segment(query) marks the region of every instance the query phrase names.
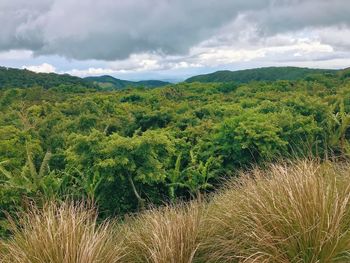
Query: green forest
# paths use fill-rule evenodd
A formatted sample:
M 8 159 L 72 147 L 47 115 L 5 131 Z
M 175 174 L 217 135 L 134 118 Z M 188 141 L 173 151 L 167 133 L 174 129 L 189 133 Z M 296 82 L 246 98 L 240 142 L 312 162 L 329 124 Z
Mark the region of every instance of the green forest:
M 318 72 L 283 80 L 203 82 L 194 81 L 167 85 L 155 88 L 135 87 L 113 90 L 107 90 L 74 78 L 63 85 L 55 85 L 56 80 L 49 77 L 42 83 L 24 87 L 20 83 L 11 87 L 4 85 L 0 91 L 0 237 L 7 238 L 12 235 L 9 217 L 25 209 L 33 202 L 41 207 L 48 201 L 81 200 L 92 200 L 99 211 L 98 220 L 115 217 L 122 218 L 126 215 L 177 202 L 207 198 L 243 172 L 258 167 L 263 169 L 273 163 L 289 160 L 309 159 L 346 161 L 350 154 L 350 77 L 349 70 L 334 72 Z M 152 262 L 135 260 L 129 262 Z

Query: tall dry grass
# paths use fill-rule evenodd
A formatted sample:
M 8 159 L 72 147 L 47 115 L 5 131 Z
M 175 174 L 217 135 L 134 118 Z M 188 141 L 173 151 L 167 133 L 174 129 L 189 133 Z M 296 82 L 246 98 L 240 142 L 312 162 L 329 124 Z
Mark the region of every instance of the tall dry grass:
M 9 240 L 5 242 L 1 242 L 1 251 L 0 255 L 2 263 L 91 263 L 116 263 L 121 261 L 125 255 L 125 248 L 121 241 L 117 231 L 113 224 L 106 222 L 101 224 L 97 224 L 95 209 L 89 208 L 82 204 L 75 204 L 68 202 L 64 204 L 48 203 L 41 210 L 34 208 L 28 213 L 21 215 L 19 226 L 13 225 L 13 237 Z
M 189 263 L 193 262 L 198 248 L 200 244 L 199 233 L 202 226 L 202 221 L 204 214 L 204 208 L 201 203 L 196 203 L 174 207 L 166 207 L 146 212 L 140 215 L 133 223 L 128 226 L 130 234 L 128 240 L 129 255 L 128 262 L 136 263 L 140 262 L 155 263 Z
M 0 261 L 6 263 L 84 263 L 101 262 L 143 263 L 242 262 L 301 263 L 350 262 L 350 164 L 320 163 L 305 161 L 294 164 L 273 165 L 266 170 L 257 169 L 242 176 L 230 184 L 228 188 L 215 196 L 209 203 L 193 203 L 150 210 L 120 224 L 109 222 L 97 224 L 95 211 L 83 205 L 75 205 L 68 203 L 61 205 L 49 203 L 42 210 L 34 209 L 22 217 L 11 239 L 0 243 Z
M 255 170 L 248 176 L 246 175 L 231 185 L 228 190 L 216 197 L 209 209 L 208 225 L 212 227 L 207 231 L 208 237 L 203 248 L 206 253 L 207 261 L 218 262 L 277 262 L 281 263 L 302 262 L 314 263 L 319 262 L 350 262 L 350 165 L 318 164 L 314 162 L 305 161 L 292 165 L 274 165 L 267 171 Z

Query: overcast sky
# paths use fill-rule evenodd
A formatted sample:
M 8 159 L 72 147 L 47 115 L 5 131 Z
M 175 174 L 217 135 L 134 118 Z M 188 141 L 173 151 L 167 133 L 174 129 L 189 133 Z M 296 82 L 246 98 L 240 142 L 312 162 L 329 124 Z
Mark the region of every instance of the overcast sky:
M 107 74 L 126 79 L 182 79 L 192 75 L 223 69 L 233 70 L 266 66 L 302 66 L 318 68 L 341 68 L 350 67 L 350 0 L 97 0 L 0 0 L 0 65 L 9 67 L 26 68 L 35 71 L 65 73 L 82 76 Z

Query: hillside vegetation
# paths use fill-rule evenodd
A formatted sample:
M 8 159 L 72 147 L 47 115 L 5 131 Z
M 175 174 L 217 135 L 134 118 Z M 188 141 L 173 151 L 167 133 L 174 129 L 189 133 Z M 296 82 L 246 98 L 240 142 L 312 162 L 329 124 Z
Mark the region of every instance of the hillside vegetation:
M 246 83 L 182 83 L 151 89 L 140 87 L 108 90 L 72 84 L 47 88 L 40 86 L 23 88 L 17 85 L 0 89 L 0 212 L 1 261 L 28 262 L 61 262 L 68 250 L 72 258 L 66 258 L 67 262 L 222 262 L 348 262 L 349 240 L 346 228 L 349 219 L 347 161 L 350 154 L 350 85 L 349 70 L 335 73 L 312 74 L 297 80 L 257 81 Z M 219 193 L 208 203 L 203 201 L 233 178 L 241 178 L 235 183 Z M 317 162 L 286 164 L 271 167 L 271 163 L 309 158 Z M 82 200 L 92 200 L 98 212 L 91 208 L 79 205 Z M 101 223 L 107 218 L 120 218 L 122 222 Z M 180 200 L 188 203 L 180 207 L 172 207 Z M 69 248 L 56 245 L 61 243 L 72 244 Z M 92 244 L 83 246 L 76 245 L 84 242 Z M 161 210 L 148 208 L 164 206 Z
M 185 81 L 188 82 L 200 82 L 204 83 L 217 82 L 227 82 L 244 83 L 248 83 L 252 81 L 266 81 L 289 80 L 298 80 L 303 79 L 310 75 L 319 74 L 335 74 L 337 70 L 311 69 L 307 68 L 289 67 L 267 67 L 265 68 L 252 69 L 233 71 L 218 71 L 213 73 L 195 76 L 190 78 Z
M 88 88 L 92 88 L 92 85 L 88 82 L 78 77 L 71 76 L 66 74 L 44 73 L 35 73 L 31 71 L 23 69 L 23 70 L 11 68 L 0 67 L 0 89 L 9 88 L 17 88 L 38 87 L 49 88 L 63 86 L 71 86 Z
M 46 73 L 37 73 L 24 69 L 20 69 L 0 67 L 0 89 L 9 88 L 23 88 L 42 87 L 46 89 L 53 88 L 59 88 L 61 91 L 66 90 L 81 92 L 91 89 L 99 90 L 101 89 L 108 90 L 121 89 L 131 87 L 142 87 L 151 88 L 164 86 L 170 84 L 169 82 L 155 80 L 135 81 L 130 81 L 118 79 L 111 76 L 105 76 L 81 78 L 66 74 Z

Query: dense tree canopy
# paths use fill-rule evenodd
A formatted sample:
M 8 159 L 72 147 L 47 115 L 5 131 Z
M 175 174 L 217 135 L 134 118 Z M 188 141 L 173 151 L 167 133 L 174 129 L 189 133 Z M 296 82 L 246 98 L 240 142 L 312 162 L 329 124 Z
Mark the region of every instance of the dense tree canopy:
M 187 199 L 218 187 L 222 179 L 235 174 L 238 169 L 248 168 L 252 165 L 285 157 L 314 155 L 322 158 L 332 155 L 341 158 L 350 154 L 350 146 L 348 142 L 350 135 L 350 79 L 344 74 L 326 74 L 309 76 L 302 80 L 265 82 L 253 82 L 248 84 L 220 83 L 182 83 L 155 89 L 127 89 L 116 91 L 100 91 L 79 88 L 79 84 L 61 85 L 48 89 L 36 87 L 22 89 L 18 86 L 0 90 L 0 206 L 2 211 L 0 217 L 4 218 L 4 212 L 13 212 L 27 200 L 34 200 L 38 202 L 44 198 L 92 198 L 100 206 L 101 214 L 106 216 L 134 211 L 150 204 L 159 204 L 179 198 Z
M 245 70 L 231 71 L 227 70 L 219 71 L 213 73 L 195 76 L 190 78 L 185 81 L 188 82 L 201 82 L 205 83 L 216 82 L 225 82 L 248 83 L 254 81 L 266 81 L 289 80 L 300 80 L 305 78 L 311 75 L 320 74 L 335 74 L 336 70 L 310 69 L 308 68 L 290 67 L 264 67 L 266 68 L 249 69 Z

